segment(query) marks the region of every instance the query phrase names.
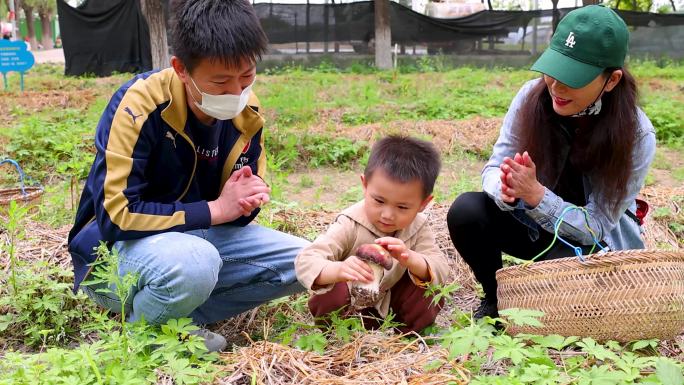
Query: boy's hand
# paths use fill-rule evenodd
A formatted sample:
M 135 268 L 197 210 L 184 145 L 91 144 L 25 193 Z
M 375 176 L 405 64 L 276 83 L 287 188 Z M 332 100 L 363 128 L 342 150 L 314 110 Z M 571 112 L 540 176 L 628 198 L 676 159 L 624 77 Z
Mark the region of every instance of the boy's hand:
M 377 238 L 375 242 L 388 250 L 394 259 L 396 259 L 402 266 L 406 268 L 416 277 L 422 280 L 429 280 L 430 278 L 429 269 L 425 257 L 409 249 L 402 240 L 392 237 Z
M 402 240 L 392 237 L 383 237 L 375 240 L 375 243 L 380 245 L 389 251 L 393 258 L 397 260 L 402 266 L 407 267 L 410 257 L 410 251 Z
M 369 283 L 374 280 L 374 275 L 373 271 L 367 263 L 352 255 L 340 263 L 340 264 L 337 270 L 337 278 L 336 282 L 359 281 Z
M 334 262 L 326 265 L 314 282 L 314 285 L 319 286 L 323 286 L 340 282 L 359 281 L 366 283 L 369 283 L 373 281 L 374 277 L 373 271 L 367 263 L 352 255 L 343 261 Z

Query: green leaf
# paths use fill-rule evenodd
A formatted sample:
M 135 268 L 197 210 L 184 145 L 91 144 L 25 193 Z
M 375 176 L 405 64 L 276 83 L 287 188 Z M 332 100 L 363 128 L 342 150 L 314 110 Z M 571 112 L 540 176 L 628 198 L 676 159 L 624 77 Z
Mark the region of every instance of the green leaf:
M 506 358 L 510 359 L 514 365 L 518 365 L 531 355 L 521 340 L 516 338 L 512 338 L 507 335 L 502 335 L 494 337 L 490 342 L 495 349 L 493 357 L 496 360 L 500 360 Z
M 542 365 L 531 364 L 523 370 L 523 372 L 519 379 L 526 383 L 537 385 L 555 385 L 560 383 L 564 379 L 560 372 L 554 368 Z
M 447 285 L 429 284 L 424 294 L 426 298 L 432 296 L 431 305 L 435 305 L 439 303 L 443 299 L 447 300 L 453 298 L 453 293 L 460 289 L 462 286 L 457 282 Z
M 543 325 L 538 319 L 544 316 L 544 312 L 538 311 L 539 310 L 526 309 L 512 308 L 499 311 L 500 316 L 506 318 L 512 323 L 518 326 L 523 326 L 542 327 Z
M 541 365 L 550 367 L 551 368 L 555 368 L 556 364 L 550 357 L 546 356 L 538 356 L 534 357 L 530 357 L 527 361 L 528 363 L 533 364 Z
M 656 348 L 658 343 L 658 339 L 650 339 L 648 340 L 640 340 L 633 343 L 631 347 L 632 351 L 635 351 L 650 347 L 654 349 Z
M 542 346 L 547 348 L 551 348 L 559 351 L 572 344 L 578 341 L 579 337 L 572 336 L 570 337 L 565 337 L 555 334 L 554 335 L 540 336 L 531 336 L 530 339 L 534 342 Z
M 13 318 L 14 318 L 12 314 L 2 314 L 4 315 L 0 315 L 0 332 L 4 331 L 14 322 Z
M 684 385 L 684 377 L 682 373 L 682 368 L 669 359 L 664 358 L 660 358 L 656 364 L 656 374 L 658 378 L 663 384 L 670 385 Z
M 489 344 L 495 330 L 491 325 L 479 323 L 476 323 L 462 329 L 456 329 L 452 327 L 442 338 L 442 345 L 449 350 L 449 358 L 452 359 L 460 355 L 474 353 L 486 350 L 489 346 Z
M 626 381 L 625 373 L 621 372 L 610 371 L 609 366 L 602 366 L 598 367 L 594 366 L 589 370 L 580 369 L 572 373 L 578 377 L 577 385 L 622 385 Z
M 618 356 L 614 352 L 606 348 L 601 345 L 597 344 L 595 340 L 591 338 L 585 338 L 575 344 L 580 347 L 585 352 L 589 354 L 594 356 L 597 360 L 605 360 L 609 359 L 613 361 L 618 361 Z
M 295 344 L 295 346 L 303 350 L 308 351 L 314 351 L 320 354 L 324 353 L 327 341 L 324 335 L 320 332 L 316 332 L 311 334 L 305 335 L 299 338 Z

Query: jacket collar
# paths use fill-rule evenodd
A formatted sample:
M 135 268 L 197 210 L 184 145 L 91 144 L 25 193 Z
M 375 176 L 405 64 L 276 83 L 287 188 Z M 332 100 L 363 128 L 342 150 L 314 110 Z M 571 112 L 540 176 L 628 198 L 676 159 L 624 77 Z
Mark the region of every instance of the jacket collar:
M 346 216 L 368 230 L 377 237 L 382 237 L 389 236 L 397 238 L 403 241 L 406 241 L 415 235 L 421 228 L 427 224 L 427 216 L 420 212 L 407 228 L 402 229 L 392 234 L 388 234 L 381 231 L 373 225 L 366 215 L 364 208 L 364 200 L 361 201 L 356 203 L 343 211 L 340 215 Z
M 168 85 L 168 91 L 170 96 L 170 100 L 167 106 L 161 113 L 162 119 L 174 129 L 178 132 L 184 132 L 185 127 L 188 115 L 188 107 L 185 87 L 183 83 L 172 68 L 168 68 L 164 70 L 169 78 Z M 256 95 L 252 92 L 249 99 L 247 107 L 236 117 L 232 119 L 233 125 L 244 135 L 251 137 L 263 127 L 265 120 L 259 112 L 260 104 Z

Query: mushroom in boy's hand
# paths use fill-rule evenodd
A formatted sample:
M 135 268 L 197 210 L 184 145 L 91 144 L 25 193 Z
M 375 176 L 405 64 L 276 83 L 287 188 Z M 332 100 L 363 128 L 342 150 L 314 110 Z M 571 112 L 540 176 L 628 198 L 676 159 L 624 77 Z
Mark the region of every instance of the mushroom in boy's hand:
M 352 306 L 356 308 L 364 308 L 372 306 L 376 303 L 380 295 L 380 283 L 384 275 L 384 270 L 390 270 L 393 264 L 393 260 L 389 252 L 381 246 L 376 244 L 364 244 L 359 246 L 355 254 L 357 258 L 367 263 L 373 271 L 374 275 L 374 279 L 369 283 L 358 281 L 352 282 L 350 293 Z

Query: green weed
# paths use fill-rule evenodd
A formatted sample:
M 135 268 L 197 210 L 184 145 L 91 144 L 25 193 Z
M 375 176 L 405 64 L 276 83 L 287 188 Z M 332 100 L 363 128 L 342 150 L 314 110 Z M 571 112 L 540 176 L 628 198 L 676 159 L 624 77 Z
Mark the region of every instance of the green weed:
M 0 152 L 16 160 L 23 165 L 27 174 L 42 179 L 50 175 L 56 174 L 64 178 L 75 176 L 79 179 L 84 179 L 87 175 L 94 156 L 93 135 L 102 105 L 96 102 L 86 113 L 73 109 L 62 110 L 44 114 L 32 115 L 21 119 L 17 126 L 5 132 L 10 141 Z
M 96 331 L 98 336 L 97 342 L 83 343 L 73 349 L 51 348 L 42 353 L 31 355 L 8 352 L 0 363 L 0 371 L 5 374 L 0 380 L 0 384 L 157 384 L 160 376 L 172 379 L 174 384 L 195 384 L 211 382 L 217 373 L 215 366 L 210 363 L 218 358 L 215 354 L 207 354 L 202 338 L 189 334 L 198 328 L 191 323 L 191 319 L 170 320 L 162 327 L 145 325 L 144 321 L 133 324 L 126 323 L 125 303 L 137 278 L 134 274 L 118 275 L 118 255 L 116 251 L 110 252 L 103 243 L 97 250 L 98 262 L 94 264 L 91 281 L 84 283 L 99 288 L 95 291 L 114 294 L 121 300 L 119 323 L 103 314 L 92 316 L 93 321 L 81 319 L 87 312 L 82 308 L 86 301 L 83 295 L 75 296 L 71 293 L 70 285 L 22 277 L 22 290 L 12 300 L 0 299 L 0 308 L 9 307 L 17 311 L 3 317 L 0 326 L 16 328 L 23 327 L 30 343 L 38 339 L 45 346 L 59 342 L 59 338 L 80 329 Z
M 7 221 L 2 226 L 8 237 L 7 243 L 2 242 L 2 249 L 6 250 L 9 261 L 9 278 L 4 271 L 0 273 L 0 282 L 9 282 L 9 287 L 1 284 L 0 293 L 0 309 L 4 310 L 0 317 L 0 335 L 11 347 L 19 341 L 29 346 L 66 343 L 77 333 L 79 323 L 89 318 L 89 311 L 84 304 L 83 297 L 72 294 L 69 283 L 69 275 L 59 267 L 50 265 L 47 261 L 42 260 L 26 262 L 16 255 L 16 244 L 25 237 L 24 222 L 28 209 L 11 200 L 6 215 Z
M 675 142 L 684 137 L 684 101 L 680 101 L 672 98 L 666 95 L 657 94 L 645 99 L 643 107 L 646 114 L 652 123 L 656 130 L 657 139 L 663 142 Z
M 0 337 L 11 346 L 16 346 L 19 342 L 31 347 L 66 344 L 79 337 L 81 324 L 90 321 L 93 311 L 83 294 L 74 295 L 72 291 L 71 274 L 56 266 L 52 266 L 45 261 L 32 261 L 30 265 L 22 262 L 13 267 L 18 270 L 15 280 L 19 288 L 10 295 L 0 290 L 0 306 L 4 311 L 0 318 Z
M 540 326 L 538 319 L 543 313 L 528 310 L 516 309 L 509 309 L 501 312 L 502 318 L 485 322 L 472 322 L 464 327 L 451 326 L 441 337 L 441 344 L 449 350 L 450 358 L 461 359 L 466 368 L 477 374 L 470 383 L 479 385 L 506 384 L 552 384 L 605 385 L 634 383 L 665 384 L 684 384 L 683 367 L 682 363 L 668 358 L 637 355 L 621 345 L 611 341 L 601 344 L 590 338 L 565 337 L 553 335 L 545 336 L 527 335 L 509 336 L 493 328 L 492 323 L 496 321 L 506 326 L 511 324 Z M 491 359 L 505 363 L 505 373 L 492 373 L 484 364 L 490 351 Z M 631 350 L 637 350 L 652 346 L 654 342 L 650 340 L 631 343 Z M 574 354 L 562 354 L 568 350 L 572 350 Z
M 7 352 L 0 362 L 0 372 L 5 373 L 0 380 L 0 384 L 50 385 L 55 384 L 119 384 L 123 385 L 152 384 L 158 383 L 165 378 L 170 378 L 174 384 L 197 384 L 211 383 L 218 374 L 217 368 L 211 363 L 217 359 L 216 354 L 207 354 L 201 338 L 188 334 L 197 327 L 190 324 L 190 319 L 171 320 L 161 327 L 153 327 L 140 323 L 132 325 L 125 334 L 115 329 L 100 333 L 99 340 L 92 343 L 84 343 L 73 349 L 51 348 L 44 353 L 31 355 L 11 352 Z

